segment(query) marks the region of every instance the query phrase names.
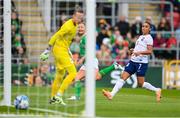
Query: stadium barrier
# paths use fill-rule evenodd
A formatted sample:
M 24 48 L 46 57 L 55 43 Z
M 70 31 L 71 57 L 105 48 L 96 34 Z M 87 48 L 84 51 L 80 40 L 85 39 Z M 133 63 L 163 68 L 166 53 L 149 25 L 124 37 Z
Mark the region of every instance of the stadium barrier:
M 30 76 L 33 72 L 32 73 L 32 69 L 37 68 L 37 65 L 33 64 L 29 65 L 25 65 L 23 64 L 19 65 L 13 64 L 12 67 L 12 83 L 15 85 L 26 85 L 33 86 L 31 85 L 35 84 L 33 78 L 32 80 L 32 76 Z M 157 87 L 162 87 L 162 67 L 149 67 L 146 76 L 146 81 L 150 82 L 151 83 Z M 114 70 L 105 76 L 100 80 L 96 82 L 97 87 L 113 87 L 116 82 L 120 77 L 121 71 L 117 70 Z M 136 75 L 134 75 L 126 81 L 125 87 L 129 87 L 134 88 L 138 87 L 137 83 L 137 79 Z M 43 75 L 42 82 L 46 83 L 48 83 L 43 85 L 49 85 L 52 83 L 50 83 L 54 78 L 53 79 L 54 73 L 55 72 L 47 72 L 50 74 Z M 103 68 L 107 67 L 105 66 L 100 66 L 100 69 Z M 0 82 L 2 82 L 1 80 Z M 40 84 L 42 85 L 44 84 Z
M 163 70 L 162 72 L 162 67 L 149 67 L 147 71 L 145 79 L 146 81 L 151 83 L 152 84 L 157 87 L 160 87 L 161 89 L 162 85 L 162 74 Z M 99 87 L 113 87 L 116 82 L 120 77 L 120 73 L 122 73 L 118 70 L 115 70 L 111 72 L 110 73 L 103 77 L 104 78 L 98 81 L 96 81 L 96 86 Z M 136 88 L 138 87 L 137 83 L 137 79 L 136 75 L 131 76 L 128 80 L 127 80 L 125 85 L 124 87 L 132 88 Z M 106 66 L 100 66 L 100 68 L 104 68 Z
M 174 60 L 170 61 L 165 61 L 164 66 L 164 75 L 163 73 L 164 77 L 164 81 L 165 79 L 164 86 L 166 88 L 176 88 L 176 89 L 180 88 L 180 60 Z

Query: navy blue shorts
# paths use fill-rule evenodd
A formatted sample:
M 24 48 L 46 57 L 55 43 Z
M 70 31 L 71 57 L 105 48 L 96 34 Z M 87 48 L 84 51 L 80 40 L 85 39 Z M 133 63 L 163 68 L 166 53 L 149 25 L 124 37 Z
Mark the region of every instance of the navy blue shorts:
M 148 67 L 148 63 L 139 63 L 131 61 L 129 61 L 129 63 L 125 66 L 125 70 L 123 70 L 127 72 L 131 75 L 134 74 L 135 72 L 137 76 L 139 76 L 144 77 Z

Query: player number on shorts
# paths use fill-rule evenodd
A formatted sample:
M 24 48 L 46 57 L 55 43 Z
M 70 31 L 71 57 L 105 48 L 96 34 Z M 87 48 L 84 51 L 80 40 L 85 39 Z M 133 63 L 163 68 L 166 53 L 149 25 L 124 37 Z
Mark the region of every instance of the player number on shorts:
M 143 64 L 139 64 L 138 70 L 140 70 L 140 69 L 142 65 Z

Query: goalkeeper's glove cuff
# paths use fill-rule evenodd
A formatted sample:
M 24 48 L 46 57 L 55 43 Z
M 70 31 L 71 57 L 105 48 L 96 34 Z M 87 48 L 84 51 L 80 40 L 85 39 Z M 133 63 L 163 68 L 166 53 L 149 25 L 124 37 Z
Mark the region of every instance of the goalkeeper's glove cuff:
M 50 52 L 49 48 L 48 50 L 47 48 L 46 51 L 45 49 L 43 53 L 45 54 L 49 54 Z

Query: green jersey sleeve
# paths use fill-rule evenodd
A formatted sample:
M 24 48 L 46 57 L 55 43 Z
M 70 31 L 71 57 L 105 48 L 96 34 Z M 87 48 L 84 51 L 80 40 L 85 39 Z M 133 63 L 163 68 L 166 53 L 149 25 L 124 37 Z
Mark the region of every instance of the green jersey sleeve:
M 85 52 L 86 42 L 86 36 L 85 35 L 81 37 L 80 46 L 80 55 L 81 57 L 85 56 Z

